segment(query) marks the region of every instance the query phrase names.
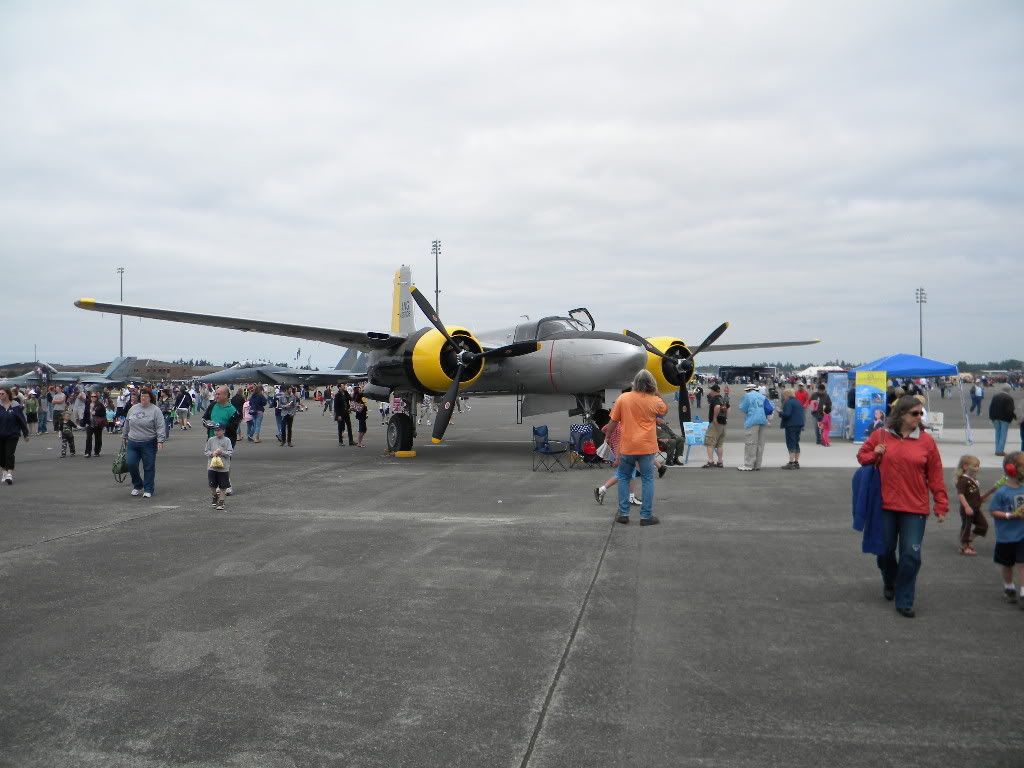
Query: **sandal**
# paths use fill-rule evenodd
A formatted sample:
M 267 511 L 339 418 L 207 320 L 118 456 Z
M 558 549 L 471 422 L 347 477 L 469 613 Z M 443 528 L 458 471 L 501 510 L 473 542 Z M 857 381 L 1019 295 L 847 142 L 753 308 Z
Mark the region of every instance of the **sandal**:
M 715 465 L 716 468 L 723 468 L 724 466 L 722 462 L 717 462 Z
M 703 465 L 702 464 L 702 468 L 714 468 L 718 465 L 712 462 L 708 462 Z
M 977 553 L 975 549 L 970 545 L 965 545 L 960 547 L 960 554 L 966 556 L 975 556 Z

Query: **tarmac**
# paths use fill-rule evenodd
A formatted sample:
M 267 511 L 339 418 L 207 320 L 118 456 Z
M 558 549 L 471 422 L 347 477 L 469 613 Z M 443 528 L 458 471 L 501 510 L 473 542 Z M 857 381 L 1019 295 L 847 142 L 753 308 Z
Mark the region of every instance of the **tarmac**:
M 822 449 L 805 430 L 801 471 L 777 470 L 786 458 L 780 430 L 772 428 L 763 471 L 701 470 L 703 448 L 657 483 L 658 526 L 614 525 L 612 495 L 599 507 L 592 492 L 612 471 L 583 469 L 552 473 L 531 471 L 530 423 L 548 422 L 556 435 L 568 432 L 565 415 L 515 424 L 513 398 L 473 399 L 471 412 L 456 415 L 443 445 L 432 446 L 425 426 L 413 460 L 385 455 L 382 427 L 372 419 L 365 449 L 338 445 L 332 422 L 314 405 L 296 418 L 295 448 L 279 447 L 268 419 L 262 444 L 241 443 L 231 468 L 235 494 L 220 514 L 209 506 L 201 430 L 176 431 L 158 458 L 156 496 L 132 499 L 109 471 L 118 439 L 108 439 L 102 458 L 76 458 L 58 459 L 57 438 L 42 436 L 18 447 L 16 483 L 0 492 L 0 766 L 258 767 L 323 766 L 1005 766 L 1024 766 L 1021 673 L 1024 610 L 1004 602 L 991 541 L 980 540 L 978 558 L 957 554 L 958 519 L 928 523 L 914 619 L 904 619 L 882 598 L 878 570 L 850 525 L 850 486 L 856 447 L 840 440 Z M 941 448 L 947 468 L 965 451 L 984 458 L 983 486 L 998 478 L 990 429 L 979 429 L 969 450 L 949 417 Z M 726 463 L 741 457 L 742 429 L 731 424 Z

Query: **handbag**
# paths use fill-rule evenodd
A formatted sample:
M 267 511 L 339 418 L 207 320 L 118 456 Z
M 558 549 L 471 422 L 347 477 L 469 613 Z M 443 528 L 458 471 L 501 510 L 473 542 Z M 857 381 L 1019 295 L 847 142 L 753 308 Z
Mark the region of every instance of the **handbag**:
M 121 445 L 112 463 L 112 470 L 116 482 L 123 483 L 127 474 L 127 436 L 125 436 L 122 441 Z
M 604 461 L 614 461 L 614 453 L 609 442 L 605 441 L 596 449 L 596 455 Z

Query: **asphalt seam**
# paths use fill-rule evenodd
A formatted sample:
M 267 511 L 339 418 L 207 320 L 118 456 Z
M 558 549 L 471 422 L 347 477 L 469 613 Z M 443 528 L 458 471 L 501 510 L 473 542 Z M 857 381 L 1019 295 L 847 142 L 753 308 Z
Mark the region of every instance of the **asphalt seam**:
M 151 517 L 167 512 L 167 509 L 159 509 L 144 514 L 113 520 L 88 528 L 40 540 L 26 544 L 1 552 L 0 557 L 44 544 L 65 539 L 86 535 L 93 532 L 122 525 L 126 523 Z
M 608 533 L 592 578 L 586 592 L 552 680 L 550 684 L 536 724 L 522 761 L 519 768 L 527 768 L 531 759 L 536 743 L 545 723 L 547 713 L 562 674 L 567 665 L 567 661 L 598 577 L 616 524 L 613 518 L 610 524 Z

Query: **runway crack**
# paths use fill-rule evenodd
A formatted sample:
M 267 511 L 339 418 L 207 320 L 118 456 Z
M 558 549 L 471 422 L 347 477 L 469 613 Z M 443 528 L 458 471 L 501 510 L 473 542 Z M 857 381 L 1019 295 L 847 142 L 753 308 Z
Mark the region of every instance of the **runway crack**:
M 536 743 L 545 723 L 547 713 L 563 672 L 565 668 L 580 626 L 602 566 L 615 526 L 614 518 L 611 523 L 598 561 L 592 578 L 584 596 L 554 675 L 549 686 L 547 693 L 525 753 L 519 768 L 528 768 Z

